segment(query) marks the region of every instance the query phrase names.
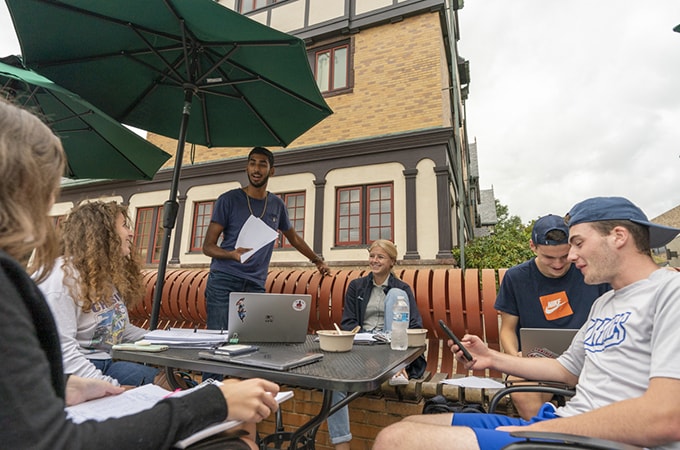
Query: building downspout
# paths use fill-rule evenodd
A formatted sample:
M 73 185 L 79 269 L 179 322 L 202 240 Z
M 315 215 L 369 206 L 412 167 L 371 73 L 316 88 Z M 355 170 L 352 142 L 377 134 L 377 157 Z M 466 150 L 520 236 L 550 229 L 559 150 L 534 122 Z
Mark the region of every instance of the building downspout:
M 453 171 L 454 181 L 457 187 L 456 206 L 458 217 L 457 225 L 458 237 L 458 244 L 460 248 L 460 257 L 458 262 L 461 269 L 465 269 L 466 266 L 465 261 L 465 199 L 466 195 L 464 187 L 463 172 L 463 164 L 461 155 L 462 151 L 460 147 L 462 144 L 460 132 L 460 113 L 459 109 L 460 101 L 458 90 L 459 81 L 455 38 L 456 34 L 455 13 L 454 3 L 459 0 L 446 0 L 446 12 L 447 24 L 449 28 L 448 33 L 450 56 L 449 64 L 450 70 L 450 81 L 452 85 L 449 88 L 451 98 L 453 117 L 453 149 L 455 149 L 454 155 L 450 155 L 450 159 L 454 162 L 456 166 Z

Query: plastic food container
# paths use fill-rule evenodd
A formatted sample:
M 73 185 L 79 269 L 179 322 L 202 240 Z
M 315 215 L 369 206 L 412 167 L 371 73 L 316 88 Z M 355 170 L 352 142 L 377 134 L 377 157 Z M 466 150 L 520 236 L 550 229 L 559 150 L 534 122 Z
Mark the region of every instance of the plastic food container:
M 427 329 L 407 329 L 408 341 L 408 347 L 418 347 L 426 345 L 426 339 Z
M 319 338 L 320 347 L 322 351 L 333 352 L 346 352 L 351 350 L 353 344 L 355 333 L 348 331 L 340 331 L 341 335 L 337 330 L 318 330 L 317 334 Z

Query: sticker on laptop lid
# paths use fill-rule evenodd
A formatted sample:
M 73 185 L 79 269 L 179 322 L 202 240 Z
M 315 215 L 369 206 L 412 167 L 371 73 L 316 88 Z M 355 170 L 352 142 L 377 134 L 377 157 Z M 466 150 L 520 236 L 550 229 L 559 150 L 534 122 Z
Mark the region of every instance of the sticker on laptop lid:
M 301 299 L 295 299 L 292 304 L 292 308 L 296 311 L 303 311 L 305 310 L 307 306 L 307 302 L 305 300 Z

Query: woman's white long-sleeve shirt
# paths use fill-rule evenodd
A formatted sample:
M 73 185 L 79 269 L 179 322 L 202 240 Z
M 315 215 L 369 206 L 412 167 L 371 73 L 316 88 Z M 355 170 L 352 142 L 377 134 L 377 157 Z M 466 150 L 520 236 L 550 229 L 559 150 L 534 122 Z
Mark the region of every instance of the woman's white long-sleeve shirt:
M 52 272 L 39 286 L 48 303 L 57 324 L 63 356 L 64 373 L 105 380 L 117 385 L 117 380 L 106 376 L 91 363 L 89 359 L 110 359 L 111 347 L 116 344 L 141 340 L 148 331 L 130 324 L 127 308 L 117 292 L 114 293 L 113 300 L 110 304 L 98 303 L 93 305 L 90 311 L 84 312 L 81 307 L 81 303 L 72 297 L 68 287 L 76 282 L 71 277 L 67 278 L 62 266 L 64 260 L 60 258 L 56 263 Z

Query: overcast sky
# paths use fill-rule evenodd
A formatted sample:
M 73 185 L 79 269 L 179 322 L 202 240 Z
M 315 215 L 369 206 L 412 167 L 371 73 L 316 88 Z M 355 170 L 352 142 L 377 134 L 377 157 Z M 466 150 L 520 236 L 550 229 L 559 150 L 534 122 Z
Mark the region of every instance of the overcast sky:
M 680 34 L 671 30 L 680 23 L 680 0 L 572 0 L 568 2 L 553 0 L 467 0 L 459 15 L 460 32 L 459 53 L 470 61 L 471 79 L 467 109 L 469 138 L 477 141 L 481 187 L 485 189 L 493 187 L 497 198 L 525 222 L 547 213 L 564 214 L 575 203 L 587 197 L 618 195 L 628 197 L 653 218 L 680 204 Z M 0 4 L 0 56 L 21 52 L 3 0 Z
M 680 204 L 680 34 L 671 30 L 680 23 L 680 0 L 573 0 L 568 2 L 539 0 L 467 0 L 459 15 L 460 34 L 459 53 L 470 61 L 471 81 L 467 105 L 469 138 L 477 141 L 481 187 L 493 187 L 497 199 L 526 222 L 547 213 L 564 214 L 575 203 L 587 197 L 616 195 L 628 197 L 653 218 Z

